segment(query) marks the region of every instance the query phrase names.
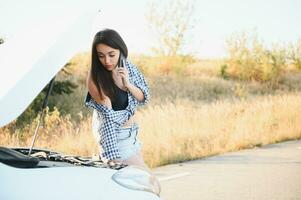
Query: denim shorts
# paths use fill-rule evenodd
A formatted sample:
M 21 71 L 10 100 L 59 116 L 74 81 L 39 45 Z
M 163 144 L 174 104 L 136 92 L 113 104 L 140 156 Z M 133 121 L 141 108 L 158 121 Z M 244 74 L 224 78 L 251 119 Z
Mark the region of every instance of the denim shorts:
M 121 127 L 120 131 L 118 132 L 117 133 L 117 143 L 121 157 L 122 160 L 125 160 L 129 158 L 133 155 L 137 153 L 141 150 L 141 143 L 138 139 L 137 137 L 139 126 L 135 123 L 129 127 Z M 92 122 L 92 126 L 93 134 L 98 142 L 100 141 L 100 135 L 98 131 L 99 129 L 101 119 L 100 114 L 99 116 L 95 110 L 93 113 Z
M 117 140 L 119 151 L 121 155 L 121 159 L 124 160 L 128 159 L 129 158 L 133 155 L 137 153 L 141 150 L 141 143 L 137 137 L 139 128 L 137 124 L 135 123 L 130 127 L 122 127 L 118 133 L 117 134 Z

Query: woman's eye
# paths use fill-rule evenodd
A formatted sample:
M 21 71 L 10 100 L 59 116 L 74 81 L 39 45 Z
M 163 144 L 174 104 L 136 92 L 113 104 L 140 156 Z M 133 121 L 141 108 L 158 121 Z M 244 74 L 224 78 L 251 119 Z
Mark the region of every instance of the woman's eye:
M 110 57 L 114 57 L 116 55 L 109 55 Z

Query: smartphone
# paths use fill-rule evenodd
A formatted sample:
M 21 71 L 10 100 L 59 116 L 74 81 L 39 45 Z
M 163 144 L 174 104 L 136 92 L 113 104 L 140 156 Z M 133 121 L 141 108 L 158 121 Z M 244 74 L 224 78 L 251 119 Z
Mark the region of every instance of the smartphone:
M 120 52 L 119 63 L 118 62 L 118 67 L 125 67 L 125 61 L 126 61 L 125 57 L 122 52 Z

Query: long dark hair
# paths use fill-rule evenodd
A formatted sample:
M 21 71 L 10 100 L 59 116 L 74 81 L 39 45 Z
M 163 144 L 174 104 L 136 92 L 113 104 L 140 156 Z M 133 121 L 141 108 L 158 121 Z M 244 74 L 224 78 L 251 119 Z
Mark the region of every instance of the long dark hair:
M 111 71 L 107 71 L 101 63 L 98 57 L 96 46 L 99 44 L 105 44 L 115 49 L 120 49 L 120 54 L 122 53 L 127 59 L 128 54 L 128 50 L 126 45 L 125 43 L 119 34 L 115 30 L 109 29 L 105 29 L 100 31 L 94 36 L 94 38 L 92 46 L 92 50 L 91 71 L 92 79 L 95 84 L 96 85 L 101 98 L 102 99 L 104 98 L 103 94 L 104 95 L 108 96 L 111 100 L 113 100 L 114 92 L 114 88 L 113 86 L 114 82 L 112 77 L 112 73 Z

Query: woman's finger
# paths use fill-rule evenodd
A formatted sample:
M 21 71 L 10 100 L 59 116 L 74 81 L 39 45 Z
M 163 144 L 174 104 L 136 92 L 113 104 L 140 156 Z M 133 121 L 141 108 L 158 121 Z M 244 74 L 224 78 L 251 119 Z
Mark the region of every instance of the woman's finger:
M 128 72 L 126 68 L 118 68 L 119 73 L 121 71 L 125 73 L 129 73 Z
M 118 72 L 121 72 L 126 73 L 126 70 L 124 68 L 120 68 L 119 67 Z
M 125 73 L 123 72 L 119 72 L 119 75 L 125 75 Z
M 127 73 L 123 71 L 119 71 L 119 73 L 118 71 L 119 75 L 123 75 L 127 77 L 128 77 L 128 74 Z

